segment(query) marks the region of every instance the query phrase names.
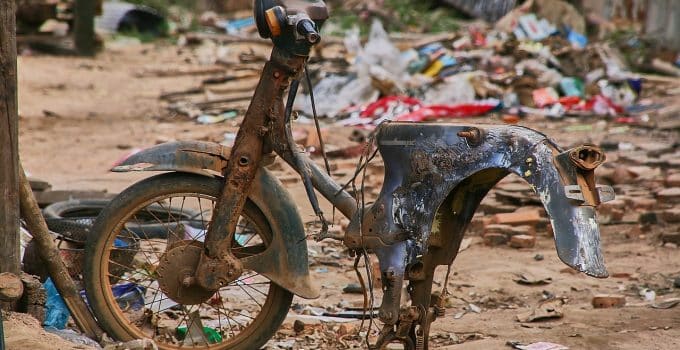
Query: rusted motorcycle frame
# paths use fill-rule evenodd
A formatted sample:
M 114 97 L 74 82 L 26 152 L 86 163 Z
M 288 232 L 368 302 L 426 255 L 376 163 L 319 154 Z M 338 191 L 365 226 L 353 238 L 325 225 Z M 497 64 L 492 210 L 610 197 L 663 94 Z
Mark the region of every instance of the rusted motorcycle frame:
M 264 167 L 277 154 L 300 173 L 315 212 L 323 220 L 314 189 L 352 220 L 343 241 L 351 251 L 369 250 L 378 255 L 384 294 L 379 316 L 385 325 L 375 347 L 380 348 L 395 340 L 415 349 L 426 349 L 430 323 L 443 313 L 442 298 L 432 295 L 433 270 L 440 265 L 450 265 L 455 258 L 465 230 L 483 197 L 497 182 L 510 173 L 516 174 L 532 185 L 544 205 L 552 223 L 558 255 L 564 263 L 591 276 L 606 277 L 594 207 L 614 197 L 611 188 L 595 185 L 594 170 L 606 157 L 596 146 L 586 145 L 564 151 L 542 133 L 518 126 L 393 123 L 385 123 L 378 127 L 376 141 L 385 165 L 384 185 L 376 202 L 365 208 L 359 208 L 356 200 L 295 145 L 291 133 L 291 109 L 311 47 L 321 39 L 317 31 L 329 15 L 323 1 L 283 0 L 269 1 L 255 1 L 255 15 L 260 35 L 273 38 L 274 46 L 232 148 L 201 142 L 181 142 L 162 145 L 141 152 L 129 158 L 113 171 L 182 171 L 224 177 L 224 186 L 210 224 L 196 273 L 183 284 L 213 292 L 238 278 L 244 269 L 256 271 L 297 295 L 311 299 L 319 295 L 310 280 L 302 225 L 292 202 L 281 186 Z M 230 247 L 238 218 L 248 196 L 252 198 L 277 198 L 273 203 L 260 202 L 265 214 L 274 218 L 276 235 L 273 242 L 263 253 L 240 260 L 233 256 Z M 404 280 L 409 281 L 410 306 L 399 304 Z

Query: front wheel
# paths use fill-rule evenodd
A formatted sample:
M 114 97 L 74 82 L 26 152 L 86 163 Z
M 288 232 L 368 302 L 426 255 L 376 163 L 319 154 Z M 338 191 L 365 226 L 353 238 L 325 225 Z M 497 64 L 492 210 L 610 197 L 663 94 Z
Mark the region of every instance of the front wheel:
M 144 338 L 153 339 L 161 349 L 259 349 L 275 333 L 285 318 L 292 300 L 292 294 L 254 271 L 246 271 L 237 279 L 214 293 L 181 284 L 183 279 L 191 276 L 197 264 L 214 207 L 223 184 L 223 180 L 184 173 L 166 173 L 149 178 L 130 187 L 113 199 L 97 218 L 87 244 L 84 277 L 89 304 L 100 323 L 110 336 L 123 341 Z M 263 214 L 252 202 L 248 201 L 239 220 L 232 244 L 233 253 L 238 259 L 263 252 L 272 240 L 271 227 Z M 167 232 L 163 237 L 146 235 L 139 222 L 143 220 L 148 224 L 149 217 L 155 218 L 155 227 L 163 226 Z M 166 215 L 158 215 L 158 208 L 166 208 Z

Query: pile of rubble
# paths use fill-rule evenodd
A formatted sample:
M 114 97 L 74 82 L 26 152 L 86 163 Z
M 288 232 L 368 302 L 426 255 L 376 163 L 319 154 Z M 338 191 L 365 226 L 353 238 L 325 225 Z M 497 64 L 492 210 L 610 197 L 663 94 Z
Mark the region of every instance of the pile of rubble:
M 624 124 L 647 125 L 664 122 L 672 115 L 659 104 L 650 102 L 646 97 L 655 94 L 674 96 L 680 93 L 677 78 L 632 72 L 623 52 L 608 42 L 590 42 L 585 35 L 585 19 L 569 5 L 569 15 L 557 18 L 546 6 L 560 1 L 538 1 L 542 6 L 530 2 L 508 13 L 493 26 L 480 22 L 474 22 L 455 32 L 440 34 L 388 34 L 379 21 L 373 21 L 368 38 L 362 38 L 358 29 L 348 31 L 344 37 L 326 36 L 311 58 L 309 66 L 314 82 L 314 92 L 319 113 L 331 124 L 369 128 L 385 120 L 416 121 L 470 117 L 494 113 L 505 122 L 516 123 L 527 114 L 556 119 L 568 117 L 598 117 Z M 179 43 L 193 48 L 193 62 L 201 65 L 190 70 L 152 70 L 142 75 L 157 75 L 204 74 L 213 76 L 194 88 L 162 95 L 171 114 L 187 115 L 204 123 L 214 123 L 232 119 L 245 109 L 263 63 L 272 44 L 254 37 L 252 22 L 245 19 L 210 20 L 229 34 L 190 33 L 180 37 Z M 671 76 L 680 76 L 680 68 L 671 62 L 656 60 L 658 64 L 646 67 Z M 311 104 L 307 94 L 298 97 L 295 108 L 304 116 L 311 116 Z

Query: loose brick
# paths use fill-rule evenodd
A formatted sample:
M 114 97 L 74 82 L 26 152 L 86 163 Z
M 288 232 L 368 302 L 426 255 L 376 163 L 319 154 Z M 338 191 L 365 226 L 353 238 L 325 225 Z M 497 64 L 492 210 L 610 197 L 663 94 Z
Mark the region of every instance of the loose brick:
M 357 326 L 351 323 L 344 323 L 339 326 L 337 333 L 340 337 L 341 336 L 349 334 L 353 334 L 357 333 Z
M 680 173 L 675 173 L 677 174 L 672 174 L 667 177 L 665 181 L 666 185 L 669 187 L 680 187 Z
M 651 211 L 649 212 L 645 212 L 640 214 L 638 218 L 638 222 L 643 225 L 651 225 L 658 224 L 659 218 L 658 220 L 658 216 L 656 212 Z
M 670 223 L 676 223 L 680 222 L 680 208 L 673 208 L 671 209 L 665 210 L 661 212 L 661 217 L 665 222 Z
M 523 225 L 534 225 L 539 222 L 541 218 L 539 210 L 535 209 L 533 210 L 529 210 L 517 212 L 509 213 L 505 213 L 495 214 L 493 217 L 495 223 L 500 224 L 512 225 L 516 226 Z
M 483 236 L 483 241 L 485 245 L 489 246 L 493 246 L 506 245 L 508 241 L 508 237 L 504 234 L 500 233 L 495 233 L 491 232 L 493 233 L 485 233 Z
M 662 233 L 661 238 L 663 243 L 672 243 L 678 245 L 680 245 L 680 232 L 666 232 Z
M 598 220 L 603 223 L 607 223 L 620 222 L 623 218 L 625 214 L 626 202 L 622 199 L 616 199 L 612 201 L 600 204 L 597 208 Z
M 650 198 L 633 198 L 632 201 L 632 205 L 634 209 L 639 210 L 651 210 L 655 208 L 658 202 L 656 199 Z
M 680 204 L 680 187 L 673 187 L 671 188 L 667 188 L 662 190 L 657 193 L 657 198 L 661 203 L 674 204 Z
M 513 226 L 508 225 L 494 224 L 490 224 L 484 227 L 484 233 L 501 233 L 510 236 L 512 233 Z
M 485 222 L 484 218 L 486 217 L 483 216 L 473 216 L 472 220 L 468 226 L 468 231 L 478 235 L 481 235 L 484 231 L 484 229 L 485 223 L 488 223 L 488 220 Z
M 510 246 L 514 248 L 530 248 L 534 247 L 536 242 L 536 238 L 535 236 L 527 235 L 515 235 L 510 238 Z
M 312 147 L 316 149 L 319 149 L 320 145 L 320 141 L 316 130 L 312 128 L 307 129 L 308 134 L 306 138 L 304 144 L 307 147 Z M 323 139 L 327 139 L 328 137 L 328 130 L 326 129 L 321 129 L 321 135 Z
M 329 165 L 331 165 L 331 169 L 334 171 L 339 170 L 356 170 L 357 165 L 357 161 L 354 159 L 341 159 L 339 160 L 334 161 Z
M 522 226 L 518 226 L 512 227 L 512 231 L 511 235 L 525 235 L 536 236 L 536 229 L 534 226 L 526 225 L 520 225 Z
M 621 295 L 611 294 L 603 294 L 594 296 L 592 300 L 592 304 L 594 308 L 617 308 L 625 306 L 626 302 L 625 296 Z
M 486 199 L 479 205 L 479 210 L 480 210 L 487 214 L 508 213 L 514 212 L 517 208 L 516 206 L 502 203 L 492 199 Z

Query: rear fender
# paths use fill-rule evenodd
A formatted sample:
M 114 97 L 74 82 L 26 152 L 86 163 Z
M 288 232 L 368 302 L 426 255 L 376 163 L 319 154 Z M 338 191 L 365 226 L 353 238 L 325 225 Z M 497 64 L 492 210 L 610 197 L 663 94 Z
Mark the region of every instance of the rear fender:
M 369 242 L 378 255 L 405 257 L 405 261 L 389 262 L 383 268 L 408 264 L 416 257 L 429 253 L 428 246 L 441 250 L 436 259 L 438 264 L 454 257 L 463 234 L 480 202 L 491 188 L 507 174 L 514 173 L 530 184 L 537 193 L 545 208 L 553 226 L 557 253 L 563 262 L 577 270 L 596 277 L 607 277 L 600 245 L 599 229 L 595 217 L 595 205 L 612 198 L 612 189 L 594 185 L 593 169 L 604 160 L 604 156 L 595 146 L 587 145 L 564 152 L 543 134 L 527 128 L 501 125 L 471 125 L 424 123 L 384 123 L 378 130 L 378 146 L 385 164 L 385 181 L 380 194 L 372 206 L 357 214 L 348 228 L 347 236 Z M 406 241 L 411 243 L 403 246 L 408 251 L 393 255 L 395 244 Z
M 306 238 L 303 224 L 294 201 L 277 178 L 264 168 L 260 168 L 252 184 L 249 199 L 260 209 L 267 219 L 274 234 L 272 244 L 262 253 L 242 260 L 245 269 L 256 271 L 280 286 L 301 297 L 309 299 L 317 298 L 319 294 L 318 288 L 313 285 L 309 274 Z M 115 166 L 111 170 L 115 172 L 150 171 L 174 171 L 221 177 L 232 149 L 215 143 L 192 141 L 166 143 L 146 149 L 132 155 Z

